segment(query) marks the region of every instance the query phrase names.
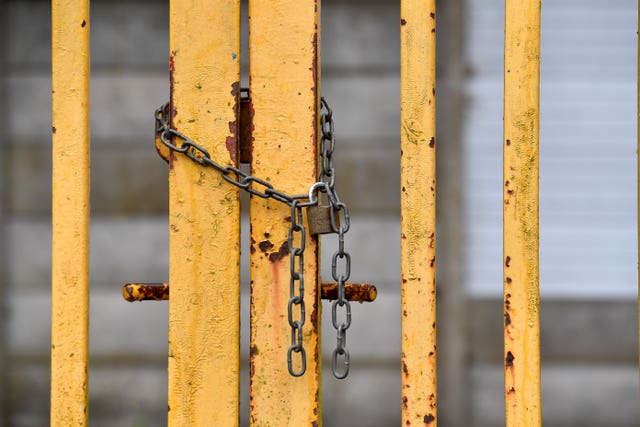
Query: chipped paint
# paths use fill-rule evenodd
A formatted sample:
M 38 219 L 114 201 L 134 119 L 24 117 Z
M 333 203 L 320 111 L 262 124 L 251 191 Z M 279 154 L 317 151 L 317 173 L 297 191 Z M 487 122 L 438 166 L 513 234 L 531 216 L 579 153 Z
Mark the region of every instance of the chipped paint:
M 289 194 L 306 193 L 317 176 L 318 112 L 319 101 L 318 36 L 318 14 L 316 1 L 297 3 L 293 8 L 290 3 L 255 0 L 249 2 L 250 92 L 252 121 L 251 173 L 269 181 L 277 188 Z M 291 342 L 291 330 L 287 318 L 290 266 L 287 240 L 291 213 L 290 208 L 277 201 L 251 197 L 251 238 L 256 242 L 271 242 L 257 245 L 250 258 L 251 280 L 251 344 L 260 348 L 260 353 L 251 356 L 250 395 L 250 426 L 298 426 L 321 425 L 319 326 L 320 311 L 316 238 L 307 233 L 305 260 L 305 289 L 306 321 L 304 327 L 304 346 L 307 353 L 307 370 L 304 376 L 296 378 L 288 374 L 286 355 Z
M 539 278 L 538 255 L 539 246 L 538 215 L 538 172 L 539 86 L 540 0 L 517 1 L 507 0 L 506 5 L 505 27 L 504 160 L 504 266 L 504 352 L 506 425 L 510 427 L 541 425 L 539 306 Z
M 435 118 L 435 33 L 431 31 L 435 25 L 435 0 L 402 0 L 401 5 L 401 27 L 401 164 L 401 268 L 402 352 L 402 425 L 437 425 L 436 361 L 436 329 L 424 327 L 436 323 L 436 289 L 435 285 L 436 263 L 435 232 L 435 155 L 436 151 Z
M 169 401 L 168 426 L 237 426 L 239 422 L 239 329 L 240 325 L 239 258 L 240 213 L 237 189 L 225 182 L 214 168 L 204 168 L 190 161 L 185 156 L 171 152 L 169 177 L 169 252 L 169 280 L 172 290 L 169 302 Z M 239 51 L 240 2 L 236 0 L 216 0 L 209 3 L 175 0 L 170 2 L 170 34 L 171 126 L 199 143 L 209 151 L 213 160 L 223 165 L 236 164 L 227 146 L 228 133 L 237 138 L 228 124 L 237 121 L 237 97 L 232 90 L 240 79 L 239 61 L 227 53 Z M 194 34 L 208 34 L 208 37 L 193 37 Z

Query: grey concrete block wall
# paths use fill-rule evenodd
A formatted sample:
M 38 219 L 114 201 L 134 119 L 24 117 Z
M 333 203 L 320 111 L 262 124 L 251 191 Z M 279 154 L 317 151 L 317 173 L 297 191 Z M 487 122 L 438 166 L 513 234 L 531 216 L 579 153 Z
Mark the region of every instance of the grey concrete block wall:
M 120 296 L 120 285 L 127 281 L 164 281 L 167 277 L 167 166 L 154 152 L 152 137 L 154 109 L 168 97 L 168 4 L 157 1 L 95 1 L 92 5 L 92 190 L 90 422 L 96 426 L 154 426 L 166 424 L 166 303 L 125 303 Z M 382 427 L 398 425 L 400 417 L 399 222 L 399 32 L 399 8 L 395 2 L 328 1 L 323 5 L 323 92 L 335 111 L 338 138 L 337 159 L 341 196 L 350 203 L 354 217 L 347 244 L 353 255 L 353 280 L 376 283 L 380 298 L 373 304 L 354 305 L 354 323 L 348 339 L 354 365 L 348 381 L 337 381 L 325 372 L 323 388 L 324 421 L 329 427 Z M 2 207 L 6 223 L 7 271 L 8 343 L 11 352 L 10 385 L 12 426 L 38 426 L 48 423 L 48 382 L 50 249 L 50 27 L 49 2 L 0 2 L 7 17 L 7 48 L 3 53 L 7 130 L 2 139 L 5 194 Z M 635 304 L 628 301 L 589 302 L 543 301 L 543 364 L 545 422 L 552 426 L 591 425 L 627 426 L 638 424 L 637 385 L 634 369 L 637 342 Z M 472 416 L 467 426 L 491 426 L 503 424 L 501 358 L 502 313 L 499 299 L 477 299 L 468 301 Z M 248 278 L 245 255 L 243 262 L 243 322 L 242 422 L 247 423 Z M 325 314 L 323 335 L 325 366 L 335 338 Z M 329 277 L 328 258 L 334 243 L 329 236 L 324 243 L 323 277 Z M 248 254 L 245 237 L 243 253 Z

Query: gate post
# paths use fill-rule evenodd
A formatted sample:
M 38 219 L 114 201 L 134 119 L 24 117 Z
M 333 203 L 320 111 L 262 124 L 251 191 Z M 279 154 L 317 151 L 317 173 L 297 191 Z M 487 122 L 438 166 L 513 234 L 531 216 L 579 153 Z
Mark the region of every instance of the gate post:
M 237 426 L 239 422 L 239 307 L 240 303 L 239 264 L 240 213 L 238 189 L 225 181 L 219 172 L 211 168 L 203 168 L 182 155 L 171 152 L 169 173 L 170 203 L 169 211 L 170 233 L 169 237 L 171 298 L 169 302 L 169 426 Z M 238 130 L 240 54 L 239 50 L 240 0 L 218 0 L 211 2 L 188 0 L 172 0 L 170 4 L 171 127 L 201 143 L 215 161 L 223 165 L 238 165 Z
M 68 1 L 54 0 L 52 4 L 52 245 L 52 274 L 51 396 L 50 419 L 51 426 L 86 426 L 88 421 L 88 339 L 89 317 L 89 201 L 90 184 L 89 79 L 89 0 Z
M 508 427 L 533 426 L 541 425 L 539 293 L 539 138 L 539 110 L 540 0 L 507 0 L 505 17 L 504 110 L 504 174 L 503 178 L 504 202 L 503 208 L 504 236 L 504 360 L 506 421 Z
M 401 4 L 401 99 L 400 103 L 401 115 L 401 258 L 402 280 L 401 289 L 402 333 L 402 425 L 426 425 L 435 426 L 437 422 L 436 361 L 436 206 L 435 202 L 436 174 L 435 164 L 436 86 L 435 54 L 436 42 L 436 17 L 435 0 L 404 0 Z
M 250 62 L 250 94 L 253 110 L 253 145 L 251 171 L 288 194 L 305 194 L 316 180 L 318 168 L 319 52 L 319 0 L 301 0 L 294 2 L 276 2 L 265 0 L 253 0 L 249 2 Z M 293 212 L 289 207 L 272 199 L 251 198 L 251 268 L 250 425 L 308 426 L 321 424 L 320 406 L 320 375 L 321 355 L 319 339 L 320 325 L 320 304 L 317 238 L 307 234 L 304 262 L 304 300 L 306 308 L 303 343 L 306 354 L 306 373 L 300 377 L 292 377 L 287 370 L 287 352 L 291 344 L 292 333 L 287 314 L 287 303 L 290 298 L 290 257 L 287 240 Z M 293 366 L 296 371 L 301 370 L 300 353 L 293 352 Z M 296 308 L 295 319 L 299 319 L 300 313 Z

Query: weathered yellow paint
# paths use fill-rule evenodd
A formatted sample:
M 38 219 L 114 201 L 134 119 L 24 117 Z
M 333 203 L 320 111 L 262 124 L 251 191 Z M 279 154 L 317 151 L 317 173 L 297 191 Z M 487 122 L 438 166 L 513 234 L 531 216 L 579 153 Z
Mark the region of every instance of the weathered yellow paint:
M 539 67 L 540 45 L 540 0 L 507 0 L 505 18 L 504 124 L 504 295 L 505 402 L 507 427 L 541 426 L 540 351 L 539 320 L 539 265 L 538 261 L 539 245 L 539 158 Z
M 269 181 L 278 189 L 291 194 L 306 193 L 317 176 L 317 150 L 319 94 L 318 61 L 319 52 L 318 31 L 318 0 L 281 1 L 253 0 L 249 3 L 251 97 L 254 111 L 252 173 Z M 251 380 L 250 425 L 255 426 L 308 426 L 321 424 L 320 405 L 320 368 L 321 360 L 319 340 L 320 296 L 318 286 L 318 247 L 315 239 L 308 234 L 305 253 L 305 288 L 306 320 L 304 327 L 304 345 L 307 355 L 307 371 L 303 377 L 290 377 L 287 368 L 287 350 L 290 345 L 291 333 L 287 315 L 287 305 L 289 298 L 289 261 L 287 241 L 291 212 L 287 206 L 274 200 L 265 200 L 253 197 L 251 201 L 251 292 Z
M 169 426 L 237 426 L 239 422 L 239 251 L 239 195 L 237 189 L 225 181 L 215 169 L 198 166 L 183 155 L 172 153 L 170 161 L 169 183 L 170 191 L 170 257 L 169 280 L 173 289 L 169 305 Z M 240 17 L 239 0 L 172 0 L 170 4 L 171 95 L 172 127 L 201 143 L 219 164 L 237 164 L 237 122 L 239 97 L 239 35 Z
M 402 275 L 401 294 L 402 330 L 402 425 L 424 425 L 435 426 L 437 422 L 436 362 L 436 287 L 435 244 L 436 222 L 435 195 L 435 87 L 436 83 L 435 62 L 436 37 L 435 0 L 403 0 L 401 4 L 401 102 L 401 263 Z
M 52 326 L 51 349 L 51 393 L 50 426 L 86 426 L 88 418 L 88 340 L 89 312 L 89 203 L 90 181 L 89 82 L 89 0 L 53 0 L 52 5 L 52 160 Z

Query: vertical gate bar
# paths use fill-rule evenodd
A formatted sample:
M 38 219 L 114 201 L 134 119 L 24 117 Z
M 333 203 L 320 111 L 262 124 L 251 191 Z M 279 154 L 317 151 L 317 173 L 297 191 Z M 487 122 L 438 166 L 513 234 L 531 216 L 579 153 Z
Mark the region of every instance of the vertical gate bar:
M 218 171 L 197 165 L 182 154 L 172 153 L 170 159 L 169 185 L 170 259 L 169 276 L 172 290 L 169 305 L 169 409 L 168 420 L 170 426 L 237 426 L 239 422 L 239 328 L 240 286 L 239 282 L 240 220 L 239 190 L 224 180 Z M 240 0 L 197 1 L 193 0 L 171 0 L 170 5 L 170 63 L 172 127 L 187 135 L 208 150 L 213 160 L 224 165 L 238 165 L 238 131 L 240 63 Z
M 402 324 L 402 425 L 424 425 L 435 426 L 437 422 L 436 359 L 436 279 L 435 250 L 436 216 L 435 192 L 436 182 L 435 156 L 436 98 L 435 94 L 436 78 L 435 60 L 436 38 L 435 34 L 436 20 L 435 0 L 403 0 L 401 4 L 400 40 L 401 44 L 401 162 L 401 267 L 402 273 L 401 296 Z
M 315 0 L 302 0 L 295 2 L 275 2 L 264 0 L 252 0 L 249 5 L 251 99 L 253 104 L 253 138 L 252 173 L 269 181 L 277 188 L 289 194 L 304 194 L 317 177 L 319 85 L 319 2 Z M 299 426 L 320 425 L 320 374 L 321 358 L 319 338 L 320 324 L 318 253 L 317 239 L 307 234 L 304 268 L 306 318 L 303 341 L 307 360 L 306 374 L 301 377 L 291 377 L 287 368 L 287 351 L 291 343 L 291 329 L 288 322 L 287 305 L 289 298 L 290 259 L 287 242 L 292 210 L 280 202 L 251 197 L 251 270 L 250 425 Z M 299 357 L 294 357 L 296 370 L 300 368 Z
M 507 0 L 505 16 L 504 125 L 504 183 L 503 229 L 504 259 L 504 361 L 506 426 L 541 426 L 539 291 L 539 114 L 540 0 Z
M 50 414 L 51 426 L 86 426 L 88 419 L 88 352 L 89 296 L 90 133 L 89 128 L 89 80 L 90 66 L 89 43 L 89 0 L 52 0 L 52 324 L 51 347 L 51 401 Z

